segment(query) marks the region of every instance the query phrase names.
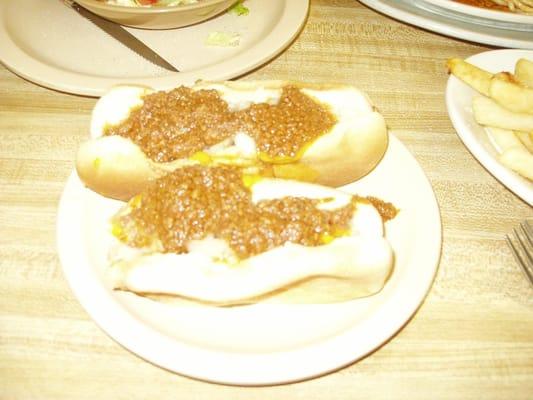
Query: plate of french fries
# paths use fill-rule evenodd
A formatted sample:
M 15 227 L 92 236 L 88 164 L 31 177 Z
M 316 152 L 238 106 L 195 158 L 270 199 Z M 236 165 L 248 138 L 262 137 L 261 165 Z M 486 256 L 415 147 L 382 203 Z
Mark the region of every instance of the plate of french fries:
M 533 51 L 504 49 L 481 53 L 466 59 L 454 58 L 447 60 L 447 67 L 450 74 L 446 91 L 446 102 L 450 118 L 459 136 L 467 148 L 490 173 L 517 195 L 529 204 L 533 206 Z

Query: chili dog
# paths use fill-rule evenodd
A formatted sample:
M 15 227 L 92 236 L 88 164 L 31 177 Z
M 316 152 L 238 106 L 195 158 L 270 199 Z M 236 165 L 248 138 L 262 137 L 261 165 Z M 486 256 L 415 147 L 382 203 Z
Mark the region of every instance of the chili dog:
M 383 233 L 383 222 L 395 216 L 394 206 L 376 199 L 354 196 L 335 189 L 310 183 L 249 175 L 235 167 L 188 166 L 176 170 L 151 183 L 145 191 L 132 198 L 112 219 L 111 228 L 116 242 L 111 253 L 109 275 L 113 288 L 142 294 L 172 296 L 211 304 L 236 304 L 273 298 L 285 302 L 333 302 L 371 295 L 381 290 L 393 268 L 393 252 Z
M 167 92 L 157 92 L 149 88 L 137 86 L 120 86 L 113 89 L 99 99 L 94 108 L 91 121 L 91 139 L 80 146 L 77 156 L 76 167 L 78 174 L 87 187 L 105 196 L 126 201 L 140 191 L 151 181 L 181 167 L 194 164 L 213 165 L 234 165 L 270 176 L 307 181 L 335 187 L 354 181 L 371 171 L 384 155 L 388 142 L 387 129 L 383 118 L 364 93 L 350 86 L 316 85 L 274 81 L 212 83 L 200 82 L 191 87 L 183 86 Z

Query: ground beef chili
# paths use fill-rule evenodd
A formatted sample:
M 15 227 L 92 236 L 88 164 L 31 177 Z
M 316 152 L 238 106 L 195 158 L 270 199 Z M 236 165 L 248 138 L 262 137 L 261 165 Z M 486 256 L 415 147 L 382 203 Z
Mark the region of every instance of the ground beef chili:
M 337 121 L 334 115 L 325 107 L 303 93 L 296 87 L 289 86 L 283 88 L 279 102 L 274 105 L 263 103 L 253 104 L 248 108 L 237 113 L 236 116 L 240 126 L 257 142 L 258 150 L 273 158 L 292 158 L 296 157 L 300 149 L 306 144 L 311 142 L 331 129 Z
M 168 162 L 190 156 L 230 137 L 239 131 L 244 131 L 255 140 L 259 151 L 271 158 L 295 158 L 303 147 L 331 129 L 336 122 L 335 116 L 325 107 L 303 93 L 298 87 L 288 86 L 283 88 L 279 101 L 275 104 L 253 104 L 242 110 L 232 111 L 216 90 L 194 90 L 183 86 L 168 92 L 158 92 L 143 96 L 143 105 L 132 110 L 128 118 L 119 124 L 106 127 L 103 135 L 119 135 L 130 139 L 139 146 L 150 159 L 157 162 Z
M 244 184 L 242 172 L 234 167 L 222 167 L 212 168 L 201 166 L 192 166 L 179 169 L 154 182 L 147 190 L 130 201 L 131 210 L 128 214 L 116 217 L 112 224 L 121 228 L 114 233 L 128 245 L 135 247 L 151 246 L 154 242 L 159 243 L 161 252 L 185 253 L 187 244 L 190 240 L 203 239 L 209 235 L 226 240 L 239 258 L 243 259 L 289 242 L 310 246 L 325 244 L 328 238 L 337 237 L 349 232 L 350 224 L 355 208 L 355 201 L 335 210 L 321 210 L 316 207 L 321 200 L 293 197 L 261 201 L 256 204 L 252 202 L 251 190 Z
M 229 137 L 234 130 L 236 125 L 226 102 L 222 100 L 216 91 L 206 90 L 195 92 L 186 87 L 180 87 L 168 92 L 158 92 L 144 96 L 142 106 L 133 109 L 127 119 L 116 125 L 108 126 L 105 130 L 104 135 L 118 135 L 128 138 L 138 145 L 149 158 L 157 162 L 167 162 L 187 157 L 195 152 L 215 144 Z
M 381 216 L 384 222 L 392 219 L 396 217 L 398 211 L 392 203 L 387 202 L 375 197 L 369 196 L 365 198 L 373 205 Z

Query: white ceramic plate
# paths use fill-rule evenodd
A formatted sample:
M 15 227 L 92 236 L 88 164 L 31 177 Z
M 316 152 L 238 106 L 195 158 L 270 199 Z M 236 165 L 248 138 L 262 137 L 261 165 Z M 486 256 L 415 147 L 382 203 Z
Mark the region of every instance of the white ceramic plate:
M 179 69 L 181 73 L 173 73 L 152 64 L 122 45 L 58 0 L 0 0 L 0 59 L 5 66 L 22 77 L 40 85 L 65 92 L 99 97 L 112 86 L 121 83 L 139 83 L 163 90 L 202 79 L 213 80 L 230 79 L 241 75 L 265 63 L 277 55 L 292 42 L 304 25 L 308 12 L 309 0 L 247 0 L 246 4 L 250 11 L 246 17 L 226 13 L 200 24 L 184 28 L 168 30 L 149 30 L 125 28 Z M 215 47 L 204 44 L 208 34 L 215 31 L 240 33 L 240 44 L 235 47 Z
M 503 47 L 533 49 L 532 31 L 499 28 L 494 26 L 490 26 L 474 23 L 472 21 L 455 18 L 437 13 L 431 12 L 418 6 L 419 2 L 414 0 L 358 0 L 362 3 L 373 9 L 400 21 L 448 36 L 479 43 Z
M 57 229 L 58 250 L 64 273 L 79 301 L 99 326 L 118 342 L 133 352 L 157 365 L 184 375 L 204 380 L 229 384 L 252 385 L 285 383 L 317 376 L 347 365 L 367 355 L 392 337 L 413 315 L 429 290 L 438 266 L 441 244 L 441 224 L 438 206 L 431 186 L 418 163 L 397 138 L 391 136 L 390 146 L 383 160 L 373 172 L 345 189 L 365 195 L 371 194 L 393 202 L 400 210 L 400 214 L 386 225 L 387 235 L 395 252 L 396 259 L 394 272 L 383 290 L 375 296 L 336 304 L 315 304 L 283 305 L 264 304 L 227 308 L 162 304 L 132 294 L 110 290 L 104 276 L 109 238 L 107 221 L 121 203 L 98 196 L 83 187 L 74 173 L 69 179 L 59 205 Z
M 533 32 L 533 15 L 527 15 L 518 13 L 508 12 L 472 6 L 451 0 L 417 0 L 417 2 L 424 3 L 435 6 L 438 9 L 451 11 L 455 13 L 458 18 L 461 14 L 466 17 L 471 17 L 480 21 L 485 20 L 485 22 L 494 21 L 511 23 L 507 26 L 512 27 L 512 24 L 521 26 L 524 25 L 522 28 Z
M 508 188 L 530 205 L 533 205 L 533 183 L 503 166 L 498 160 L 498 154 L 482 126 L 478 125 L 474 119 L 472 112 L 472 97 L 478 93 L 454 76 L 450 76 L 446 90 L 446 102 L 449 115 L 453 125 L 462 141 L 469 150 L 488 171 Z M 490 72 L 513 71 L 515 63 L 519 58 L 525 58 L 533 60 L 533 51 L 519 50 L 495 50 L 474 55 L 466 60 Z

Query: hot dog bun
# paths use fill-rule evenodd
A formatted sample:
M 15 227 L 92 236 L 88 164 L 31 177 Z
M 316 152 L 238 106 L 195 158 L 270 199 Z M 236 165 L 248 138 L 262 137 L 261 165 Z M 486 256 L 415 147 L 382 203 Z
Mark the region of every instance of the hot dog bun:
M 194 90 L 215 89 L 232 109 L 242 109 L 253 103 L 274 103 L 278 100 L 283 87 L 289 85 L 297 87 L 305 94 L 326 107 L 334 115 L 336 122 L 330 130 L 305 147 L 299 161 L 278 163 L 274 161 L 260 163 L 254 140 L 241 131 L 231 139 L 205 149 L 204 159 L 190 157 L 168 162 L 155 162 L 148 158 L 138 146 L 128 139 L 117 136 L 102 136 L 107 126 L 119 123 L 127 118 L 131 110 L 143 104 L 142 96 L 155 92 L 150 88 L 138 86 L 117 86 L 99 99 L 94 108 L 91 121 L 91 139 L 80 146 L 77 156 L 76 169 L 82 181 L 91 189 L 105 196 L 126 201 L 144 188 L 148 182 L 182 166 L 200 163 L 244 165 L 250 168 L 267 168 L 270 176 L 308 181 L 335 187 L 349 183 L 363 176 L 372 170 L 382 157 L 388 144 L 387 128 L 383 117 L 374 107 L 366 95 L 354 87 L 337 85 L 317 85 L 278 81 L 217 82 L 199 82 L 193 86 Z
M 219 305 L 239 304 L 260 301 L 291 303 L 322 303 L 343 301 L 374 294 L 380 291 L 391 273 L 393 266 L 393 252 L 384 235 L 383 218 L 370 201 L 331 188 L 309 183 L 271 178 L 262 178 L 251 186 L 253 202 L 288 197 L 301 197 L 321 200 L 323 209 L 333 210 L 355 201 L 355 210 L 349 223 L 349 231 L 325 244 L 309 246 L 289 242 L 243 259 L 237 258 L 224 240 L 212 236 L 188 242 L 186 253 L 164 253 L 152 250 L 134 249 L 118 240 L 110 255 L 109 279 L 113 288 L 158 298 L 178 298 Z M 135 206 L 135 198 L 120 213 L 127 213 Z

